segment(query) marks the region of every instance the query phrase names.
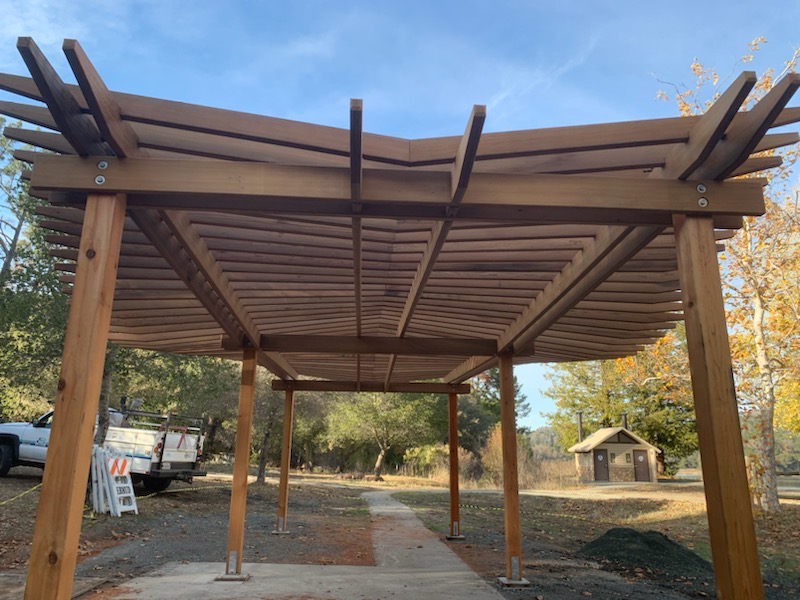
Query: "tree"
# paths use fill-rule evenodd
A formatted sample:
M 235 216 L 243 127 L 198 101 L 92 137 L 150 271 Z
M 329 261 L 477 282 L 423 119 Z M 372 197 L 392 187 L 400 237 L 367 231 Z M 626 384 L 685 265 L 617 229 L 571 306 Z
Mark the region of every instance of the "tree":
M 577 441 L 576 414 L 582 411 L 584 426 L 590 431 L 596 428 L 620 424 L 622 412 L 627 414 L 630 428 L 662 450 L 659 459 L 661 472 L 669 472 L 677 468 L 680 459 L 693 453 L 697 448 L 697 442 L 684 330 L 680 325 L 637 355 L 617 360 L 576 363 L 564 363 L 554 366 L 546 376 L 552 382 L 545 394 L 556 401 L 556 412 L 549 414 L 550 423 L 565 449 Z
M 436 441 L 437 429 L 435 425 L 436 403 L 443 403 L 443 398 L 431 395 L 380 393 L 360 393 L 356 394 L 339 395 L 333 403 L 327 422 L 327 431 L 328 439 L 332 446 L 371 445 L 377 449 L 377 456 L 374 467 L 375 476 L 380 477 L 386 455 L 390 448 L 400 446 L 420 445 Z
M 12 148 L 8 139 L 0 138 L 0 420 L 25 420 L 44 412 L 55 394 L 67 312 L 67 298 L 61 291 L 54 259 L 50 254 L 43 230 L 37 226 L 39 219 L 35 212 L 35 202 L 27 193 L 27 184 L 21 177 L 23 165 L 11 157 Z M 6 123 L 0 117 L 0 127 Z
M 483 408 L 499 422 L 500 416 L 500 368 L 494 367 L 475 377 L 471 381 L 473 390 L 471 394 L 476 400 L 477 404 Z M 527 416 L 532 408 L 527 404 L 527 397 L 522 393 L 521 386 L 514 375 L 514 401 L 516 413 L 518 418 Z
M 750 480 L 754 504 L 766 512 L 779 510 L 775 452 L 775 411 L 780 398 L 786 398 L 787 409 L 791 414 L 792 380 L 800 371 L 800 320 L 800 217 L 796 193 L 791 188 L 791 172 L 799 148 L 795 146 L 784 152 L 784 164 L 778 171 L 767 173 L 769 184 L 765 191 L 766 215 L 756 218 L 745 218 L 743 226 L 733 239 L 727 242 L 721 263 L 736 387 L 744 425 L 751 430 L 746 435 Z M 680 115 L 701 114 L 719 94 L 717 87 L 721 81 L 715 68 L 707 68 L 696 58 L 691 67 L 695 79 L 693 87 L 673 86 Z M 800 49 L 796 49 L 779 74 L 770 68 L 760 77 L 746 105 L 764 96 L 785 73 L 795 72 Z M 752 41 L 740 63 L 749 63 L 765 39 L 760 37 Z

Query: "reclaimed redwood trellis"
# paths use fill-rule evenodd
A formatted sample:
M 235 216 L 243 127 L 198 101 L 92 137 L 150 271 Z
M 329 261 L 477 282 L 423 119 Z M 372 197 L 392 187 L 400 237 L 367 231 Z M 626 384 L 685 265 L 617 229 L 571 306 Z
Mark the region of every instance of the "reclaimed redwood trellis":
M 278 376 L 273 387 L 292 393 L 303 390 L 422 391 L 454 395 L 469 391 L 463 381 L 499 363 L 501 368 L 508 583 L 523 582 L 514 444 L 513 363 L 606 359 L 633 354 L 685 318 L 695 396 L 716 582 L 720 598 L 763 598 L 715 253 L 741 225 L 743 217 L 763 213 L 763 180 L 736 177 L 777 167 L 781 159 L 762 152 L 798 142 L 797 134 L 775 129 L 800 120 L 800 108 L 786 108 L 800 81 L 790 74 L 747 112 L 740 108 L 755 82 L 754 73 L 743 73 L 703 116 L 484 134 L 485 107 L 475 105 L 462 136 L 408 140 L 363 132 L 361 100 L 351 101 L 349 130 L 110 92 L 76 41 L 66 40 L 63 49 L 79 85 L 66 85 L 30 38 L 20 38 L 17 45 L 31 76 L 0 74 L 0 88 L 36 103 L 0 102 L 0 113 L 46 129 L 6 128 L 5 135 L 55 154 L 18 150 L 14 156 L 31 164 L 31 192 L 47 202 L 40 210 L 72 303 L 51 443 L 63 449 L 45 474 L 25 598 L 67 598 L 71 590 L 91 434 L 86 416 L 95 411 L 106 337 L 119 345 L 244 360 L 239 427 L 247 427 L 252 391 L 251 365 L 256 362 Z M 232 495 L 227 571 L 240 573 L 246 489 L 236 485 Z

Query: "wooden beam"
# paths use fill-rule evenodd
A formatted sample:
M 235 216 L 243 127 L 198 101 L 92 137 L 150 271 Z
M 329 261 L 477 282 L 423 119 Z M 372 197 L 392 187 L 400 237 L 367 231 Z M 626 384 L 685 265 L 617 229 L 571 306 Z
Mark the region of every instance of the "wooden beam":
M 519 498 L 514 382 L 513 367 L 513 354 L 504 353 L 499 356 L 500 380 L 500 405 L 503 471 L 503 489 L 506 568 L 506 579 L 501 578 L 502 583 L 518 585 L 524 585 L 528 583 L 523 577 L 522 544 Z
M 486 115 L 485 106 L 474 106 L 458 149 L 450 176 L 449 202 L 447 216 L 454 216 L 465 195 L 470 180 L 482 129 Z M 452 226 L 452 221 L 438 221 L 433 225 L 429 239 L 412 281 L 396 330 L 397 337 L 402 337 L 406 335 L 414 312 L 419 302 Z M 390 386 L 397 356 L 391 356 L 385 374 L 384 383 L 386 390 Z
M 93 438 L 93 426 L 97 412 L 110 318 L 117 263 L 125 214 L 125 197 L 92 195 L 87 202 L 76 275 L 66 334 L 49 448 L 48 466 L 44 474 L 34 533 L 25 594 L 27 600 L 57 599 L 64 600 L 71 598 Z
M 290 387 L 285 389 L 285 396 L 283 422 L 283 428 L 281 452 L 280 477 L 279 483 L 277 515 L 275 533 L 281 534 L 287 532 L 288 492 L 288 485 L 291 454 L 294 401 L 294 390 Z
M 461 540 L 465 539 L 461 529 L 460 510 L 458 441 L 458 394 L 451 392 L 448 396 L 448 424 L 449 472 L 450 530 L 447 539 L 452 540 Z
M 750 497 L 744 460 L 744 453 L 733 377 L 720 278 L 714 245 L 713 225 L 709 218 L 676 217 L 675 227 L 681 282 L 684 298 L 686 331 L 707 508 L 711 546 L 718 597 L 724 598 L 763 599 L 763 591 Z
M 139 194 L 178 203 L 191 194 L 191 205 L 196 208 L 302 212 L 304 202 L 325 214 L 352 214 L 349 169 L 322 167 L 305 167 L 207 160 L 109 159 L 102 184 L 96 183 L 97 161 L 66 156 L 42 156 L 37 162 L 30 185 L 44 191 L 97 191 Z M 674 213 L 746 215 L 760 215 L 764 210 L 761 180 L 704 182 L 705 192 L 698 192 L 698 182 L 668 180 L 550 175 L 509 175 L 473 173 L 457 214 L 472 218 L 499 213 L 508 208 L 523 216 L 522 208 L 534 209 L 540 220 L 583 221 L 605 222 L 610 215 L 622 220 L 626 214 L 657 213 L 670 216 Z M 423 171 L 393 171 L 364 169 L 362 189 L 362 216 L 406 214 L 446 218 L 452 200 L 449 174 Z
M 471 390 L 470 384 L 451 384 L 431 382 L 416 382 L 392 384 L 387 391 L 382 382 L 361 382 L 360 387 L 358 382 L 352 381 L 306 380 L 285 380 L 275 379 L 272 383 L 272 389 L 280 391 L 289 389 L 303 391 L 380 392 L 385 391 L 396 393 L 410 393 L 441 394 L 446 393 L 469 394 Z
M 129 123 L 122 121 L 120 110 L 117 103 L 78 42 L 74 40 L 66 39 L 63 44 L 63 50 L 103 137 L 112 148 L 117 157 L 140 156 L 144 153 L 139 148 L 138 138 Z
M 648 228 L 608 227 L 600 232 L 595 240 L 573 259 L 529 305 L 498 339 L 498 350 L 512 349 L 517 353 L 523 353 L 533 340 L 574 307 L 590 292 L 601 283 L 622 264 L 662 232 L 662 228 Z M 460 382 L 489 368 L 493 362 L 493 358 L 485 358 L 479 361 L 470 359 L 444 377 L 447 382 Z
M 357 214 L 360 209 L 362 178 L 362 147 L 363 125 L 363 102 L 359 99 L 352 99 L 350 111 L 350 166 L 351 198 L 354 203 L 354 214 Z M 353 272 L 356 319 L 356 336 L 362 336 L 362 221 L 360 216 L 353 216 L 352 221 L 353 255 Z
M 103 140 L 101 134 L 91 116 L 83 114 L 80 107 L 53 67 L 47 60 L 30 37 L 19 37 L 17 47 L 33 78 L 40 93 L 61 133 L 80 156 L 100 156 L 113 154 L 111 149 Z
M 244 533 L 252 428 L 255 392 L 256 364 L 256 354 L 254 349 L 244 349 L 243 353 L 237 425 L 235 440 L 235 449 L 226 558 L 226 575 L 241 574 L 244 544 Z
M 707 159 L 691 176 L 695 179 L 714 179 L 719 181 L 725 179 L 747 160 L 766 132 L 772 126 L 800 85 L 800 74 L 789 73 L 770 90 L 751 110 L 743 114 L 733 122 L 726 132 L 724 140 L 720 141 Z
M 732 121 L 757 81 L 755 73 L 751 71 L 744 71 L 737 78 L 691 129 L 687 143 L 675 147 L 666 157 L 665 165 L 659 175 L 667 179 L 687 179 L 703 162 L 710 155 Z
M 381 354 L 414 355 L 469 356 L 476 354 L 494 354 L 497 350 L 496 341 L 492 339 L 453 338 L 449 339 L 435 338 L 362 336 L 288 335 L 262 335 L 259 348 L 268 352 L 305 352 L 325 354 Z M 231 340 L 222 346 L 227 349 L 236 349 L 242 347 Z
M 456 154 L 451 175 L 451 202 L 454 206 L 458 205 L 466 192 L 469 181 L 471 177 L 486 116 L 486 107 L 482 105 L 474 105 Z

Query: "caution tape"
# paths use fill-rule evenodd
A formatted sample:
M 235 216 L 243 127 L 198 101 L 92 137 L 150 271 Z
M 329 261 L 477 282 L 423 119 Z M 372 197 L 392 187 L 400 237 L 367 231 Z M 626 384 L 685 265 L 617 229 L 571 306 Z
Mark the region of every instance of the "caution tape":
M 158 495 L 187 492 L 195 492 L 203 490 L 216 489 L 228 489 L 232 487 L 232 484 L 224 484 L 226 485 L 203 486 L 175 489 L 169 489 L 158 492 L 154 492 L 144 496 L 137 496 L 137 500 L 141 501 L 142 500 L 151 498 Z
M 6 505 L 30 493 L 39 488 L 43 484 L 39 483 L 29 489 L 9 499 L 0 502 L 0 506 Z

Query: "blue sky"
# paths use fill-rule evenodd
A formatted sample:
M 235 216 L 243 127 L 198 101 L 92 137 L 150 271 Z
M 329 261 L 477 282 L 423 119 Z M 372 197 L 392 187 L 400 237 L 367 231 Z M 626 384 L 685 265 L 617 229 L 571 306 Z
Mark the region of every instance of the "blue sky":
M 0 71 L 27 74 L 14 45 L 18 36 L 33 36 L 65 80 L 73 81 L 60 47 L 64 38 L 78 38 L 110 89 L 342 127 L 348 127 L 350 97 L 364 99 L 364 128 L 370 132 L 411 138 L 461 134 L 473 104 L 487 104 L 485 132 L 674 116 L 674 105 L 654 99 L 663 82 L 692 84 L 689 66 L 695 58 L 719 70 L 722 88 L 742 67 L 737 62 L 752 39 L 763 35 L 768 41 L 747 67 L 761 74 L 768 66 L 780 70 L 800 42 L 800 2 L 757 3 L 734 0 L 677 4 L 619 0 L 541 2 L 532 0 L 361 2 L 346 1 L 168 0 L 27 0 L 20 2 L 0 0 Z M 535 427 L 544 423 L 538 413 L 552 409 L 541 397 L 541 368 L 524 367 L 516 372 L 534 409 L 524 425 Z

